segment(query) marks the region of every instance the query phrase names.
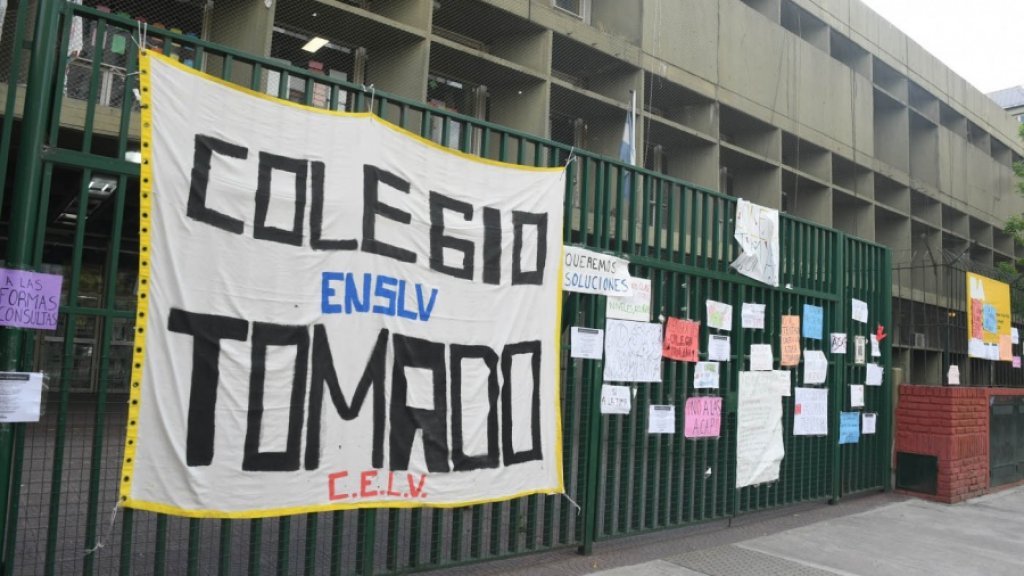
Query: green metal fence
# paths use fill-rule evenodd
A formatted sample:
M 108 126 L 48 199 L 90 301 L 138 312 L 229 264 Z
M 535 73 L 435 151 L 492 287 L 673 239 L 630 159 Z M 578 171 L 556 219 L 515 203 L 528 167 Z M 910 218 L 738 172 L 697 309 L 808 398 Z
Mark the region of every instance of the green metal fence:
M 867 336 L 876 326 L 850 321 L 850 297 L 866 301 L 880 324 L 890 325 L 891 280 L 889 250 L 783 214 L 781 288 L 773 289 L 732 272 L 735 199 L 561 144 L 346 83 L 187 36 L 151 29 L 143 39 L 137 22 L 61 1 L 14 4 L 17 19 L 1 144 L 0 173 L 15 172 L 12 189 L 5 192 L 2 221 L 8 267 L 51 271 L 65 277 L 59 326 L 55 334 L 4 329 L 0 358 L 5 369 L 40 370 L 49 376 L 47 411 L 40 423 L 0 427 L 0 482 L 10 482 L 3 555 L 4 574 L 395 573 L 491 559 L 559 547 L 578 547 L 585 553 L 602 538 L 685 525 L 803 501 L 832 499 L 889 485 L 891 423 L 890 374 L 881 388 L 867 388 L 866 410 L 879 412 L 879 433 L 852 445 L 837 446 L 839 412 L 848 409 L 847 384 L 863 382 L 865 369 L 848 356 L 829 355 L 830 434 L 819 438 L 792 435 L 793 398 L 784 398 L 786 455 L 778 482 L 735 490 L 737 381 L 752 343 L 769 343 L 778 348 L 781 315 L 800 314 L 804 303 L 825 309 L 825 331 Z M 573 158 L 565 195 L 564 242 L 622 255 L 631 261 L 634 275 L 652 280 L 655 314 L 704 321 L 706 299 L 729 303 L 757 302 L 766 304 L 765 330 L 732 330 L 733 352 L 717 392 L 693 389 L 693 365 L 664 361 L 662 383 L 638 385 L 631 415 L 600 416 L 601 362 L 571 359 L 564 339 L 562 401 L 566 497 L 538 496 L 459 509 L 359 510 L 246 521 L 184 519 L 115 508 L 131 358 L 138 249 L 138 165 L 130 161 L 138 146 L 139 118 L 135 96 L 136 44 L 170 53 L 209 73 L 263 91 L 271 90 L 309 105 L 373 111 L 389 121 L 466 152 L 518 164 L 560 166 Z M 724 397 L 721 438 L 684 440 L 682 407 L 688 397 L 712 393 Z M 605 302 L 601 296 L 565 294 L 563 326 L 603 327 Z M 652 404 L 676 405 L 676 435 L 647 435 L 647 407 Z M 64 47 L 77 17 L 86 29 L 84 49 L 71 55 Z M 828 347 L 826 340 L 801 339 L 804 350 Z M 890 366 L 890 347 L 883 341 L 881 364 Z M 24 85 L 17 79 L 27 61 L 29 73 Z M 292 78 L 300 78 L 304 88 L 297 96 Z M 802 368 L 795 369 L 793 382 L 801 382 Z

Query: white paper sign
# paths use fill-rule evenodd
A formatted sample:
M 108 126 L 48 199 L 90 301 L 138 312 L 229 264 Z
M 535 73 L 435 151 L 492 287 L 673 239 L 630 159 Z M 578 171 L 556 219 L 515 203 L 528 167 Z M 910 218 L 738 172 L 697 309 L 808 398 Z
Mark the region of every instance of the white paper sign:
M 960 374 L 959 370 L 958 365 L 950 365 L 948 369 L 947 376 L 947 383 L 951 385 L 960 385 Z
M 728 336 L 711 334 L 708 339 L 708 358 L 712 361 L 729 361 L 731 354 L 731 338 Z
M 564 170 L 514 166 L 452 152 L 372 115 L 336 113 L 258 97 L 149 51 L 140 60 L 142 91 L 141 266 L 148 270 L 139 289 L 140 317 L 135 343 L 138 386 L 131 389 L 119 505 L 193 517 L 252 518 L 353 508 L 449 506 L 563 492 L 558 399 Z M 454 469 L 453 414 L 460 413 L 463 455 L 482 464 Z M 511 430 L 489 415 L 496 412 L 516 422 Z M 514 393 L 489 395 L 491 386 Z
M 828 388 L 807 388 L 795 387 L 793 432 L 794 436 L 809 435 L 828 435 Z
M 772 348 L 770 344 L 752 344 L 750 347 L 750 371 L 768 371 L 772 370 L 774 361 Z
M 707 299 L 706 303 L 707 325 L 712 328 L 723 330 L 730 331 L 732 326 L 732 312 L 733 308 L 731 305 Z
M 866 341 L 865 337 L 861 335 L 857 335 L 855 338 L 855 364 L 861 365 L 865 363 L 866 359 Z
M 880 344 L 875 334 L 870 335 L 871 349 L 871 353 L 872 357 L 880 357 L 881 355 L 880 348 Z
M 1011 327 L 1011 339 L 1013 344 L 1019 344 L 1020 340 L 1019 331 L 1017 327 Z
M 864 406 L 864 386 L 857 384 L 850 384 L 850 408 L 860 408 Z
M 637 322 L 611 319 L 606 321 L 605 336 L 605 355 L 603 380 L 610 382 L 661 382 L 662 334 L 662 325 L 657 323 Z
M 632 295 L 623 297 L 608 296 L 606 300 L 606 318 L 619 319 L 646 322 L 651 321 L 651 283 L 649 279 L 631 277 L 629 283 L 632 290 Z
M 759 329 L 764 329 L 765 308 L 765 304 L 743 303 L 741 314 L 742 328 Z
M 778 480 L 780 464 L 784 456 L 782 407 L 781 396 L 790 396 L 790 371 L 766 371 L 762 372 L 740 372 L 738 381 L 736 479 L 736 488 Z
M 695 389 L 703 389 L 710 388 L 715 389 L 719 388 L 720 376 L 720 364 L 717 362 L 699 362 L 695 364 L 693 385 Z
M 775 287 L 779 285 L 780 260 L 779 255 L 779 211 L 752 203 L 739 198 L 737 202 L 734 237 L 740 245 L 741 255 L 730 265 L 740 273 Z
M 862 413 L 862 425 L 861 434 L 875 434 L 876 432 L 877 413 Z
M 866 379 L 865 384 L 871 386 L 881 386 L 884 372 L 884 368 L 877 364 L 871 363 L 873 364 L 867 364 L 866 369 Z
M 602 414 L 629 414 L 631 411 L 631 392 L 629 387 L 625 386 L 619 386 L 606 384 L 602 384 L 600 409 Z
M 831 333 L 830 337 L 831 349 L 831 354 L 847 354 L 847 334 L 843 333 Z
M 853 320 L 859 322 L 864 323 L 868 323 L 868 306 L 866 302 L 856 299 L 851 299 L 851 315 Z
M 609 296 L 630 296 L 632 292 L 630 281 L 631 277 L 628 271 L 628 261 L 617 257 L 600 253 L 579 246 L 563 246 L 563 257 L 562 285 L 564 291 L 597 294 Z
M 27 422 L 38 422 L 40 417 L 43 374 L 36 372 L 0 372 L 0 422 L 6 423 Z
M 603 350 L 603 330 L 597 329 L 578 327 L 572 327 L 570 335 L 571 337 L 571 358 L 594 359 L 601 359 Z
M 804 384 L 824 384 L 827 376 L 828 362 L 824 354 L 821 350 L 804 350 L 804 367 L 803 374 Z
M 649 407 L 648 434 L 675 434 L 675 405 L 652 405 Z

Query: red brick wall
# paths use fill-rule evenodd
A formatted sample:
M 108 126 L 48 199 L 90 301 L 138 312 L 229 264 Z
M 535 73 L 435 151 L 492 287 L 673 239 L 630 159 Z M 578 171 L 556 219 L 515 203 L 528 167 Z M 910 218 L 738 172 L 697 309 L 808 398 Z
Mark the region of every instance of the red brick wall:
M 1000 389 L 975 387 L 967 388 L 909 385 L 900 385 L 898 404 L 895 417 L 895 451 L 936 456 L 938 460 L 937 500 L 952 503 L 987 493 L 989 488 L 989 397 L 997 395 L 1024 395 L 1024 390 Z

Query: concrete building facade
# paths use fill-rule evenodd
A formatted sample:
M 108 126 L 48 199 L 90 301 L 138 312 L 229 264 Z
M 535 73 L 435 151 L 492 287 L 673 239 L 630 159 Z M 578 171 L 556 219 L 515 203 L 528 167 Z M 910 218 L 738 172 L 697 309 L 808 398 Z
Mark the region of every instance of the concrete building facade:
M 1024 252 L 1002 228 L 1007 216 L 1024 211 L 1011 165 L 1024 156 L 1015 118 L 858 0 L 233 0 L 166 2 L 147 0 L 86 0 L 82 3 L 364 85 L 381 94 L 395 94 L 614 157 L 618 155 L 632 90 L 638 103 L 637 162 L 650 169 L 801 217 L 892 248 L 894 266 L 927 257 L 934 263 L 958 258 L 985 269 L 1015 262 Z M 949 362 L 948 350 L 959 337 L 929 318 L 945 318 L 964 308 L 961 291 L 917 272 L 895 276 L 894 293 L 907 307 L 894 306 L 894 361 L 908 380 L 940 382 Z M 70 58 L 66 96 L 73 101 L 75 58 Z M 287 92 L 298 99 L 307 87 L 294 79 Z M 438 124 L 435 139 L 459 137 Z M 95 128 L 101 133 L 107 119 L 99 111 Z M 323 41 L 314 52 L 303 48 L 314 38 Z M 277 82 L 267 77 L 268 91 L 278 94 Z

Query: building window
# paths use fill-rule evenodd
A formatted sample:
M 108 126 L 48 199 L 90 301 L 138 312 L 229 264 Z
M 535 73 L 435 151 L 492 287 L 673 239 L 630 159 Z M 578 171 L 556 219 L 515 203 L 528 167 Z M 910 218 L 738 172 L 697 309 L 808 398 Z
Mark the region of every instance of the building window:
M 552 5 L 556 8 L 569 13 L 573 15 L 589 24 L 590 10 L 590 4 L 591 0 L 552 0 Z

